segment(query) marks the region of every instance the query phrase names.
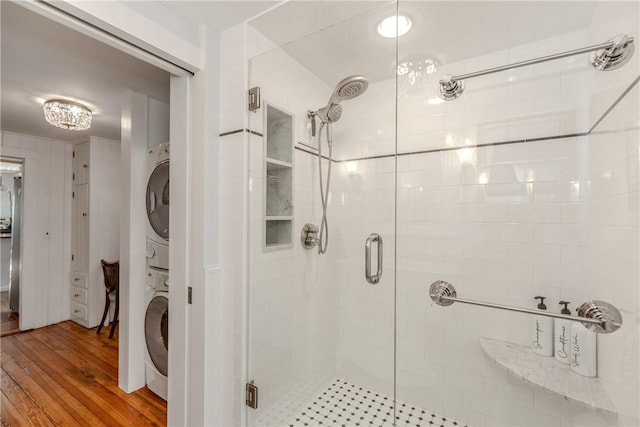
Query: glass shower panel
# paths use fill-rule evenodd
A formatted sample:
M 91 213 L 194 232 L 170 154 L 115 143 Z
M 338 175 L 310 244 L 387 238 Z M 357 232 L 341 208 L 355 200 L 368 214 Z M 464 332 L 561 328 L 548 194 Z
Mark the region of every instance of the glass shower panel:
M 621 33 L 638 40 L 638 3 L 570 2 L 399 2 L 399 13 L 413 19 L 411 31 L 398 39 L 398 62 L 396 389 L 397 407 L 410 408 L 417 425 L 532 426 L 638 425 L 638 290 L 638 191 L 639 63 L 637 54 L 617 69 L 602 72 L 592 66 L 589 52 L 493 73 L 473 73 L 605 42 Z M 455 302 L 448 306 L 437 305 L 429 296 L 430 285 L 438 280 L 454 284 L 458 298 L 535 309 L 535 297 L 544 295 L 548 312 L 560 314 L 561 301 L 568 301 L 571 313 L 588 300 L 605 300 L 621 310 L 624 325 L 612 334 L 598 334 L 597 378 L 586 378 L 570 370 L 575 358 L 563 362 L 531 352 L 536 337 L 532 315 Z M 555 351 L 575 356 L 568 335 L 554 337 Z M 453 99 L 445 100 L 439 94 L 446 75 L 455 76 L 441 89 Z
M 248 378 L 258 389 L 257 408 L 247 408 L 248 425 L 258 426 L 354 424 L 375 420 L 393 423 L 394 368 L 395 214 L 395 40 L 376 35 L 377 22 L 396 13 L 396 5 L 364 2 L 288 2 L 248 23 L 249 88 L 260 88 L 260 107 L 249 113 L 250 224 L 249 235 L 249 343 Z M 365 244 L 373 232 L 380 236 L 370 242 L 371 277 L 381 271 L 378 283 L 369 283 L 365 276 Z M 326 228 L 321 232 L 323 213 L 322 196 L 326 196 Z M 317 243 L 321 238 L 327 250 L 320 255 Z M 382 266 L 377 260 L 381 250 Z M 302 238 L 303 229 L 310 231 Z

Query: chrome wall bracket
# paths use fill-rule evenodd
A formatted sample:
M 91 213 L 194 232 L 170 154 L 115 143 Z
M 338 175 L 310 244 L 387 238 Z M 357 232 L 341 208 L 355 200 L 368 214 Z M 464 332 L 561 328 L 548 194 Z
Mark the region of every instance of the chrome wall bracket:
M 457 294 L 454 286 L 448 282 L 442 281 L 436 281 L 431 284 L 429 291 L 430 298 L 437 304 L 443 306 L 448 306 L 453 304 L 454 300 L 446 299 L 451 297 L 456 298 Z
M 461 80 L 454 79 L 453 76 L 447 75 L 440 81 L 439 88 L 439 94 L 442 99 L 448 101 L 453 100 L 461 96 L 464 90 L 464 82 Z
M 301 234 L 301 238 L 300 236 L 302 247 L 305 249 L 310 250 L 318 245 L 319 241 L 318 236 L 318 227 L 312 224 L 308 223 L 304 225 Z
M 584 303 L 576 309 L 578 316 L 585 318 L 594 319 L 601 322 L 593 325 L 595 332 L 600 333 L 610 333 L 619 329 L 622 323 L 622 316 L 619 310 L 611 304 L 603 301 L 593 300 L 592 301 Z
M 608 41 L 612 43 L 609 48 L 604 48 L 590 53 L 589 59 L 591 63 L 597 70 L 604 71 L 614 70 L 626 64 L 633 55 L 634 51 L 634 46 L 633 39 L 625 34 L 619 34 Z
M 503 305 L 486 302 L 470 300 L 458 298 L 455 288 L 452 284 L 445 281 L 436 281 L 431 284 L 429 288 L 429 294 L 432 301 L 441 306 L 448 306 L 456 302 L 529 314 L 575 321 L 579 322 L 598 333 L 610 333 L 619 329 L 622 324 L 622 316 L 618 309 L 607 302 L 594 300 L 583 304 L 577 308 L 578 317 L 564 314 L 557 314 L 546 311 L 522 308 Z

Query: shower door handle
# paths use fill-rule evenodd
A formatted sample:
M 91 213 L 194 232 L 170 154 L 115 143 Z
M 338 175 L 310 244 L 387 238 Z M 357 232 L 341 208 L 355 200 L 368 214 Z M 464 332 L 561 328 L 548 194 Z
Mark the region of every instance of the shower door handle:
M 367 239 L 365 245 L 365 276 L 367 281 L 372 284 L 377 284 L 380 280 L 382 274 L 383 268 L 383 242 L 381 236 L 376 233 L 371 233 Z M 374 275 L 371 274 L 371 247 L 372 243 L 377 243 L 377 249 L 378 253 L 377 260 L 377 273 Z

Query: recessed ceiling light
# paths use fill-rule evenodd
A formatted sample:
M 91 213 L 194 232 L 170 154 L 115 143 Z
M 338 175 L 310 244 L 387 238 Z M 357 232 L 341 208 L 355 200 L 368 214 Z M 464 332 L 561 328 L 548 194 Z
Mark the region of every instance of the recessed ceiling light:
M 386 38 L 393 38 L 397 36 L 399 37 L 407 33 L 411 29 L 412 23 L 408 17 L 400 15 L 393 15 L 382 20 L 379 24 L 377 30 L 380 35 Z

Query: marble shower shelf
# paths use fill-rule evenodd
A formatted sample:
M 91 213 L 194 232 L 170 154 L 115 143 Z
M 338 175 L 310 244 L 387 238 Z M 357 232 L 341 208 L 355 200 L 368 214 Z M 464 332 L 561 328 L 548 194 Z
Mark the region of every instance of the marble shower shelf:
M 266 216 L 265 220 L 266 219 L 268 221 L 280 221 L 291 220 L 294 218 L 291 216 Z
M 270 158 L 266 158 L 267 166 L 268 166 L 268 170 L 282 168 L 290 168 L 292 167 L 292 163 L 279 160 Z
M 533 385 L 561 396 L 568 400 L 591 408 L 610 415 L 618 415 L 616 409 L 598 378 L 589 378 L 581 376 L 571 371 L 570 367 L 557 361 L 552 357 L 546 357 L 535 354 L 529 347 L 493 339 L 485 338 L 480 338 L 480 343 L 485 353 L 497 364 L 518 378 Z

